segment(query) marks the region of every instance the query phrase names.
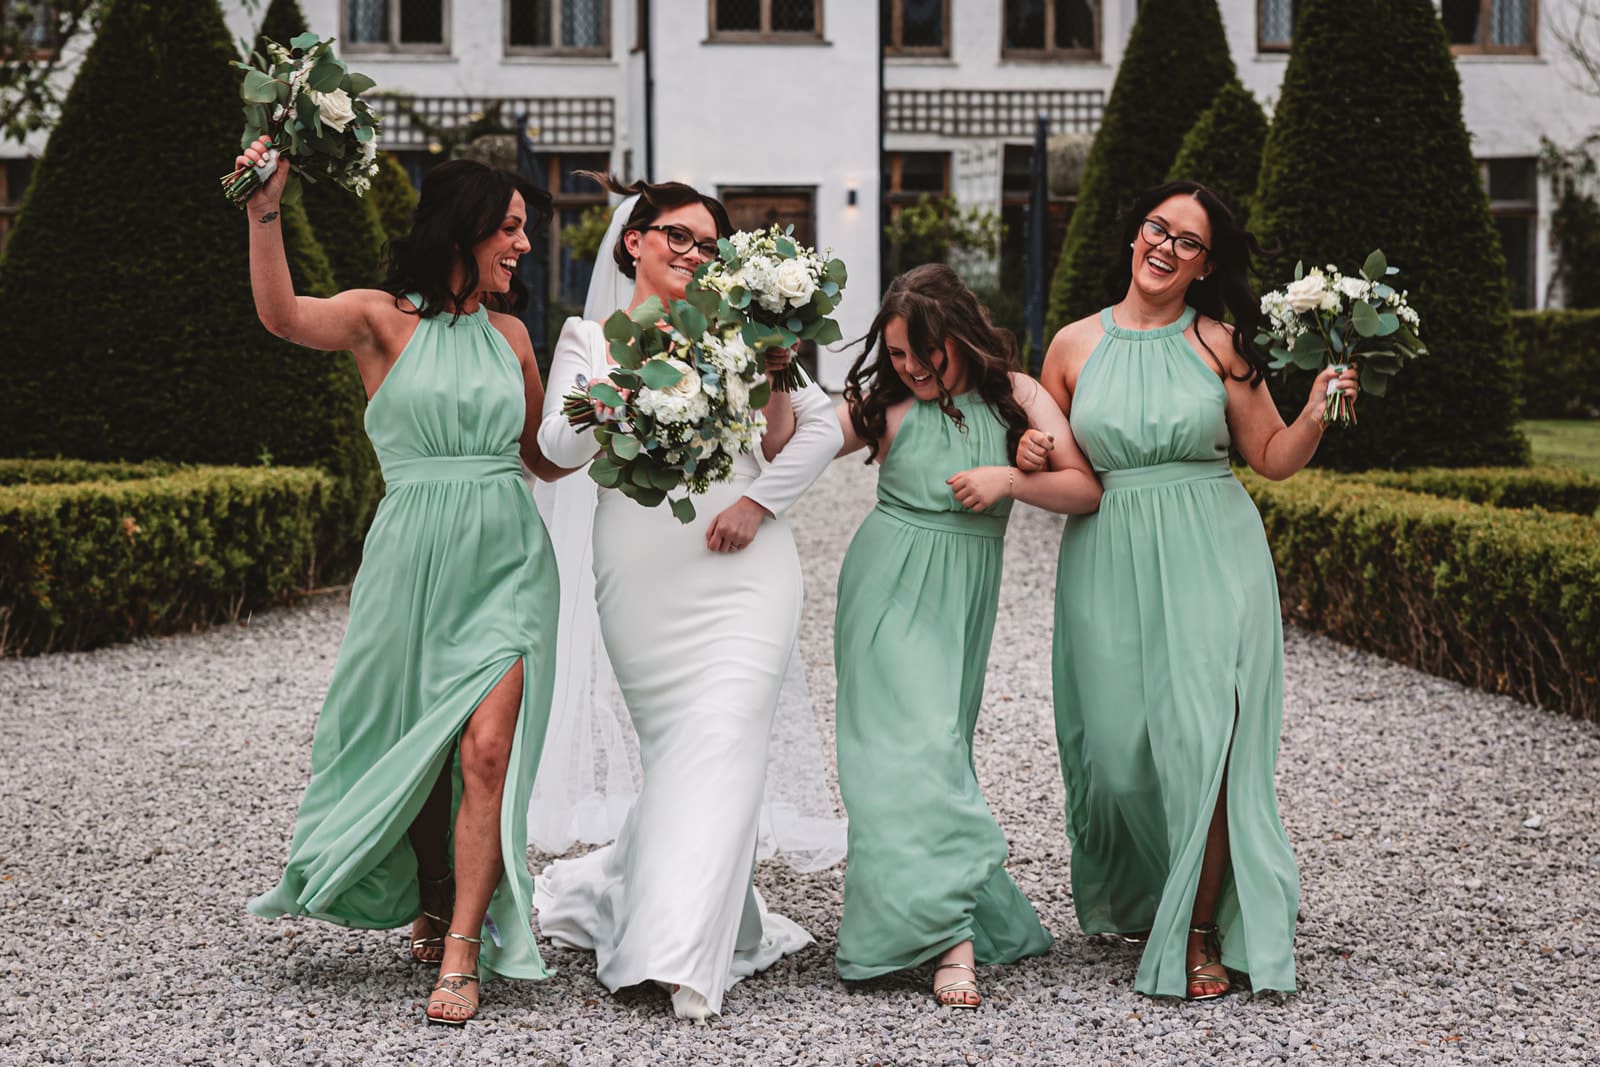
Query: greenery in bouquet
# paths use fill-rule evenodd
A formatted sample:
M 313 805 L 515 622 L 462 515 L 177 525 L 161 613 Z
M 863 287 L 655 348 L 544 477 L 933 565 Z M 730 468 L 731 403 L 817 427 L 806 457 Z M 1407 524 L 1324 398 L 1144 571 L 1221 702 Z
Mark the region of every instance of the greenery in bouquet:
M 240 91 L 246 123 L 240 146 L 244 148 L 266 135 L 274 152 L 285 154 L 291 159 L 290 177 L 283 196 L 284 203 L 295 203 L 301 196 L 300 178 L 313 183 L 326 180 L 362 196 L 370 187 L 379 167 L 376 159 L 378 118 L 361 96 L 376 85 L 368 76 L 351 71 L 332 51 L 332 42 L 309 32 L 293 38 L 288 48 L 268 39 L 264 43 L 266 57 L 252 50 L 249 61 L 232 64 L 246 73 Z M 220 180 L 227 198 L 240 206 L 263 185 L 277 163 L 273 155 L 260 168 L 242 166 Z
M 685 296 L 719 331 L 738 329 L 745 344 L 759 354 L 773 348 L 790 348 L 805 339 L 822 346 L 843 339 L 838 322 L 829 317 L 842 298 L 848 275 L 843 261 L 794 241 L 792 226 L 781 230 L 776 224 L 767 231 L 740 231 L 718 241 L 719 256 L 700 266 Z M 786 392 L 810 382 L 798 363 L 793 362 L 773 380 L 773 387 Z
M 1408 361 L 1427 353 L 1419 338 L 1420 319 L 1407 301 L 1407 293 L 1393 287 L 1385 280 L 1399 271 L 1388 264 L 1381 250 L 1369 254 L 1357 276 L 1345 276 L 1335 265 L 1307 270 L 1297 262 L 1293 282 L 1262 297 L 1263 328 L 1254 341 L 1269 350 L 1273 370 L 1291 366 L 1314 372 L 1331 365 L 1341 370 L 1353 363 L 1359 366 L 1361 389 L 1379 397 L 1386 393 L 1388 380 Z M 1348 426 L 1356 422 L 1351 400 L 1331 382 L 1323 421 Z
M 771 394 L 762 359 L 737 330 L 715 330 L 700 310 L 683 299 L 666 304 L 652 296 L 630 312 L 617 311 L 603 324 L 614 367 L 604 379 L 579 380 L 577 390 L 563 397 L 563 412 L 578 429 L 593 428 L 600 451 L 589 467 L 590 477 L 600 486 L 617 489 L 643 506 L 654 507 L 666 500 L 681 523 L 692 522 L 696 511 L 688 496 L 668 499 L 669 492 L 682 488 L 695 495 L 730 477 L 734 456 L 751 452 L 766 423 L 761 411 Z

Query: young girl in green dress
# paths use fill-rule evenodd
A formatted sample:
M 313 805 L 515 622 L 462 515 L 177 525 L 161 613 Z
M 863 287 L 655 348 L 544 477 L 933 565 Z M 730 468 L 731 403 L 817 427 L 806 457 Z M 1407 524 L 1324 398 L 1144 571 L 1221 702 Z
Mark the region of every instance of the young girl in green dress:
M 1105 485 L 1098 514 L 1067 520 L 1060 548 L 1056 602 L 1054 688 L 1058 743 L 1064 776 L 1074 904 L 1085 933 L 1116 933 L 1144 948 L 1134 987 L 1145 994 L 1211 999 L 1229 990 L 1229 969 L 1247 973 L 1255 989 L 1294 990 L 1292 944 L 1299 889 L 1295 862 L 1278 813 L 1273 778 L 1282 714 L 1283 643 L 1274 569 L 1258 512 L 1228 465 L 1230 444 L 1259 474 L 1284 479 L 1307 464 L 1324 433 L 1321 412 L 1330 386 L 1355 397 L 1356 372 L 1319 374 L 1299 415 L 1286 426 L 1263 385 L 1264 361 L 1249 343 L 1260 308 L 1246 281 L 1252 241 L 1213 192 L 1193 182 L 1174 182 L 1142 194 L 1124 223 L 1126 294 L 1118 304 L 1063 328 L 1051 342 L 1041 377 Z M 1016 455 L 1020 467 L 1043 470 L 1055 463 L 1047 437 L 1029 432 Z
M 411 233 L 395 242 L 383 288 L 346 291 L 325 300 L 295 295 L 286 262 L 279 214 L 287 161 L 248 203 L 252 284 L 258 316 L 270 332 L 310 348 L 351 351 L 369 398 L 365 422 L 388 488 L 369 530 L 350 598 L 349 622 L 312 742 L 311 770 L 280 884 L 249 903 L 251 912 L 267 917 L 308 916 L 347 926 L 386 929 L 413 922 L 412 956 L 441 970 L 425 1013 L 428 1021 L 460 1025 L 477 1013 L 480 972 L 519 979 L 547 976 L 531 931 L 531 881 L 526 860 L 526 809 L 551 704 L 558 588 L 551 545 L 520 472 L 522 461 L 546 478 L 562 473 L 541 456 L 535 436 L 544 393 L 527 329 L 509 309 L 522 294 L 514 265 L 531 248 L 524 228 L 548 216 L 548 197 L 517 177 L 471 161 L 450 161 L 430 171 L 422 186 Z M 239 161 L 258 164 L 267 148 L 258 142 Z
M 974 964 L 1006 963 L 1046 951 L 1052 939 L 1004 868 L 1008 846 L 979 789 L 971 750 L 998 603 L 1005 527 L 1013 498 L 1059 512 L 1086 513 L 1097 507 L 1101 491 L 1057 407 L 1032 379 L 1015 371 L 1017 352 L 1012 335 L 994 327 L 976 298 L 947 266 L 931 263 L 894 280 L 849 376 L 839 417 L 845 440 L 841 455 L 864 448 L 879 465 L 878 501 L 851 541 L 839 579 L 836 637 L 838 767 L 849 823 L 845 899 L 835 966 L 845 979 L 865 979 L 935 960 L 934 994 L 945 1007 L 975 1008 L 980 1004 Z M 1008 464 L 1023 433 L 1032 425 L 1052 437 L 1052 471 L 1024 475 Z

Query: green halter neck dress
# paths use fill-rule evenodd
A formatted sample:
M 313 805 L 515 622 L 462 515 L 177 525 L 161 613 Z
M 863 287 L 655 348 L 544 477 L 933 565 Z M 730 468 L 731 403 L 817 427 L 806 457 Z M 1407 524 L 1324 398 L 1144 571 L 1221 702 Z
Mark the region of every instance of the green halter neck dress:
M 531 979 L 547 976 L 531 931 L 531 881 L 525 853 L 528 800 L 549 715 L 558 591 L 556 567 L 548 538 L 521 473 L 518 447 L 526 412 L 523 372 L 515 354 L 481 308 L 452 322 L 450 313 L 419 319 L 412 337 L 367 407 L 365 424 L 388 486 L 365 541 L 363 561 L 351 592 L 348 625 L 317 725 L 311 755 L 311 777 L 297 817 L 285 871 L 279 886 L 250 902 L 250 911 L 266 917 L 304 915 L 346 926 L 383 929 L 409 924 L 420 912 L 416 859 L 406 833 L 474 709 L 519 660 L 524 665 L 522 701 L 501 804 L 501 845 L 505 869 L 490 906 L 480 963 L 487 974 Z
M 1058 745 L 1065 782 L 1074 905 L 1086 933 L 1151 931 L 1134 986 L 1148 995 L 1186 995 L 1186 937 L 1212 813 L 1225 777 L 1231 862 L 1216 915 L 1226 966 L 1249 974 L 1254 989 L 1294 990 L 1292 945 L 1299 889 L 1296 865 L 1278 811 L 1273 779 L 1282 717 L 1283 644 L 1275 573 L 1259 514 L 1229 466 L 1225 387 L 1184 334 L 1196 316 L 1191 307 L 1169 326 L 1135 331 L 1118 326 L 1109 307 L 1100 314 L 1105 333 L 1080 374 L 1071 410 L 1072 433 L 1099 474 L 1105 490 L 1098 513 L 1066 520 L 1058 562 L 1054 688 Z

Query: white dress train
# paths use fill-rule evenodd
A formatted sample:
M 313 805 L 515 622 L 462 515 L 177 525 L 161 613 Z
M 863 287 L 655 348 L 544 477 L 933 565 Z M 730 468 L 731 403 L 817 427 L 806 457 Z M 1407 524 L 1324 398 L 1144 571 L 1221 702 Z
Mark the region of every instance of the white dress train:
M 601 489 L 593 529 L 595 586 L 602 636 L 639 742 L 644 784 L 614 844 L 553 864 L 534 880 L 541 933 L 560 943 L 596 951 L 598 978 L 612 991 L 650 980 L 680 987 L 673 1001 L 680 1015 L 719 1013 L 726 987 L 813 940 L 799 925 L 766 909 L 752 882 L 772 720 L 797 633 L 801 606 L 801 566 L 784 512 L 835 455 L 842 441 L 827 395 L 816 385 L 793 393 L 797 431 L 777 460 L 763 467 L 751 456 L 736 458 L 732 479 L 695 498 L 696 520 L 681 525 L 665 506 L 645 509 L 615 490 Z M 579 467 L 594 455 L 593 434 L 574 432 L 560 411 L 560 398 L 603 363 L 605 340 L 597 322 L 570 319 L 555 350 L 539 440 L 545 455 L 560 466 Z M 773 511 L 747 549 L 715 554 L 704 546 L 707 525 L 743 494 Z

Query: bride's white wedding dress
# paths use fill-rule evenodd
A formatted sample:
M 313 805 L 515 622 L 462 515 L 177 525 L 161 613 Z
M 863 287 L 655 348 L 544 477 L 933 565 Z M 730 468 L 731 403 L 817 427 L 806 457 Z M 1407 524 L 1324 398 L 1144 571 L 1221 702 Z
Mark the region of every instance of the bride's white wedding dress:
M 773 463 L 738 456 L 732 479 L 695 498 L 696 520 L 681 525 L 666 506 L 643 508 L 616 490 L 600 489 L 592 533 L 595 587 L 602 637 L 639 742 L 644 784 L 613 845 L 550 866 L 534 883 L 541 932 L 556 942 L 596 951 L 598 979 L 612 991 L 651 980 L 680 988 L 672 1000 L 680 1016 L 718 1014 L 726 987 L 813 940 L 798 924 L 766 910 L 752 882 L 772 720 L 797 633 L 801 606 L 801 569 L 785 510 L 821 472 L 843 443 L 830 400 L 816 384 L 792 393 L 797 425 L 793 437 Z M 596 452 L 592 432 L 575 432 L 561 412 L 561 400 L 579 381 L 606 373 L 606 343 L 598 322 L 570 319 L 553 356 L 539 441 L 544 454 L 561 467 L 582 467 Z M 735 553 L 712 553 L 704 541 L 711 520 L 744 495 L 772 511 L 748 547 Z

